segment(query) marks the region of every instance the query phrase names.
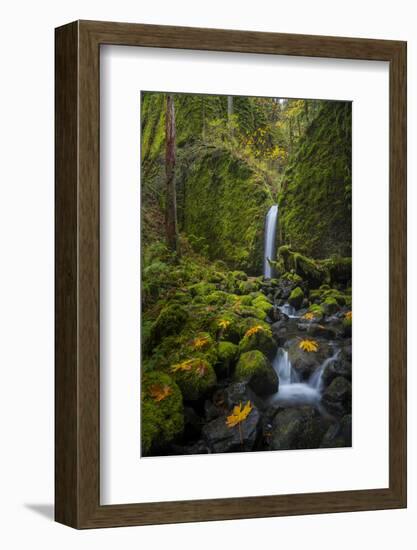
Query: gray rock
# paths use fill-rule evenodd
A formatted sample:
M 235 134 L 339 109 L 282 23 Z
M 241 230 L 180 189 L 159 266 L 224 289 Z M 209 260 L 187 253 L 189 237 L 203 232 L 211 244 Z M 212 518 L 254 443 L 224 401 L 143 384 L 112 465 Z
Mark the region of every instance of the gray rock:
M 342 416 L 351 412 L 351 408 L 352 390 L 350 382 L 341 376 L 337 376 L 331 383 L 324 392 L 322 398 L 322 403 L 327 410 L 331 413 L 340 416 Z
M 203 438 L 211 452 L 220 453 L 246 451 L 250 451 L 254 448 L 260 429 L 260 415 L 257 409 L 254 407 L 249 414 L 246 419 L 239 424 L 231 428 L 226 425 L 226 416 L 219 417 L 205 425 L 202 431 Z

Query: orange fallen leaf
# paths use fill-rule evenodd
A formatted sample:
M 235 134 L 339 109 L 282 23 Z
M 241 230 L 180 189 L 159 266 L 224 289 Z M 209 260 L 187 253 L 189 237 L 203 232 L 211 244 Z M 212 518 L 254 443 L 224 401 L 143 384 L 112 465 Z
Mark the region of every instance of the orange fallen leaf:
M 314 340 L 304 339 L 299 344 L 299 348 L 307 352 L 317 352 L 319 344 Z
M 159 402 L 163 400 L 167 397 L 172 394 L 172 389 L 169 385 L 153 384 L 153 385 L 149 387 L 149 393 L 152 398 L 157 402 Z
M 242 403 L 234 407 L 232 413 L 227 417 L 226 421 L 227 427 L 231 428 L 239 424 L 245 420 L 250 413 L 253 408 L 249 400 L 242 409 Z
M 245 336 L 246 337 L 248 338 L 257 333 L 265 330 L 263 326 L 259 325 L 255 325 L 246 331 Z

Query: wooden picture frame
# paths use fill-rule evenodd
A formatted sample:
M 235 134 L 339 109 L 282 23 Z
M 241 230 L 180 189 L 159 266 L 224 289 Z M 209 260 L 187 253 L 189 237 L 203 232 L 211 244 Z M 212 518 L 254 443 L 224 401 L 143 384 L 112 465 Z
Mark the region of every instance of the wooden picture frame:
M 75 528 L 91 528 L 265 517 L 397 508 L 406 508 L 406 42 L 238 31 L 85 21 L 77 21 L 56 29 L 56 332 L 56 399 L 55 403 L 56 471 L 55 520 Z M 298 56 L 383 61 L 389 62 L 390 99 L 389 162 L 390 191 L 389 240 L 389 488 L 318 493 L 118 505 L 100 505 L 99 490 L 100 401 L 99 310 L 99 66 L 100 46 L 105 44 Z

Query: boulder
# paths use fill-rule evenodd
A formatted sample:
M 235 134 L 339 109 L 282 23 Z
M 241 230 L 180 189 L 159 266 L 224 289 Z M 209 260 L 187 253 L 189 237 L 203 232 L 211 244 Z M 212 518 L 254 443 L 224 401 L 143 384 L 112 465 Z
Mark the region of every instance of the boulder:
M 254 447 L 259 433 L 260 425 L 260 415 L 256 407 L 253 407 L 248 416 L 238 425 L 231 427 L 226 424 L 227 416 L 222 416 L 214 420 L 205 425 L 202 431 L 203 438 L 212 453 L 221 453 L 245 451 L 251 451 Z
M 248 383 L 250 387 L 257 395 L 264 396 L 272 395 L 278 391 L 279 380 L 276 373 L 267 357 L 259 350 L 247 351 L 241 355 L 236 367 L 235 374 L 235 380 Z
M 272 332 L 268 329 L 266 329 L 259 325 L 248 330 L 239 344 L 239 352 L 243 353 L 254 350 L 259 350 L 271 360 L 273 359 L 276 354 L 277 348 L 276 344 L 272 336 Z
M 329 427 L 324 436 L 320 445 L 321 448 L 352 447 L 352 418 L 350 414 L 344 416 L 341 421 L 333 424 Z
M 333 380 L 339 376 L 343 377 L 350 381 L 351 381 L 352 377 L 352 367 L 351 360 L 346 359 L 343 355 L 341 357 L 330 363 L 326 366 L 323 372 L 322 379 L 324 387 L 329 386 Z
M 329 426 L 330 421 L 319 414 L 315 408 L 305 406 L 294 408 L 286 408 L 274 416 L 272 424 L 272 431 L 270 441 L 270 449 L 275 450 L 303 449 L 314 448 L 318 448 Z
M 239 349 L 237 345 L 231 342 L 225 341 L 221 341 L 218 345 L 218 360 L 215 366 L 215 371 L 218 376 L 229 376 L 233 369 L 235 364 Z
M 352 389 L 349 381 L 345 378 L 341 376 L 337 376 L 325 390 L 322 396 L 322 403 L 327 410 L 331 413 L 340 416 L 342 416 L 351 412 Z
M 300 308 L 303 302 L 304 298 L 304 294 L 303 290 L 299 287 L 296 287 L 291 293 L 288 299 L 288 303 L 296 309 Z

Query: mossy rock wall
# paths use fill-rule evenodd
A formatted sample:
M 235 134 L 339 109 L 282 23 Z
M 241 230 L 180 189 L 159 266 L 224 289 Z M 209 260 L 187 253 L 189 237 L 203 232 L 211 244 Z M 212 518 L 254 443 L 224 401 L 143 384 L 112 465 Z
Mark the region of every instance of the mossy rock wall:
M 289 159 L 283 179 L 279 202 L 280 208 L 281 244 L 290 244 L 293 249 L 314 258 L 325 258 L 333 255 L 344 256 L 351 256 L 351 125 L 352 111 L 350 102 L 335 102 L 326 102 L 317 117 L 310 126 Z
M 262 268 L 262 260 L 265 216 L 273 201 L 266 179 L 261 174 L 254 171 L 244 162 L 232 157 L 227 151 L 212 149 L 190 167 L 187 178 L 183 209 L 183 229 L 189 236 L 191 242 L 195 242 L 199 252 L 205 254 L 210 260 L 221 259 L 232 269 L 241 269 L 250 274 L 259 275 Z

